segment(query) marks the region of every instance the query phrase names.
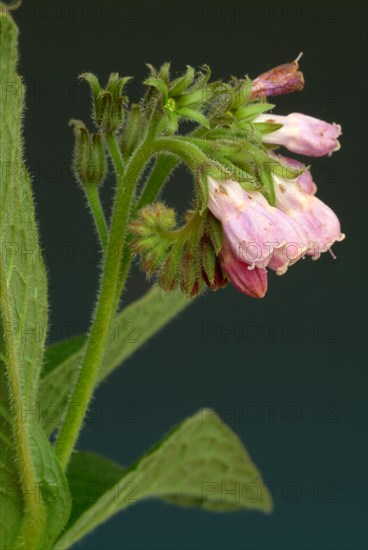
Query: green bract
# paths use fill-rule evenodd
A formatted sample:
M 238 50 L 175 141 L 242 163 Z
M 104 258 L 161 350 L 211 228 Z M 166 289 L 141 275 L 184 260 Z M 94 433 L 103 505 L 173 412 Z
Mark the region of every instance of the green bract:
M 183 76 L 170 81 L 170 64 L 166 63 L 161 68 L 158 73 L 151 65 L 148 65 L 151 75 L 144 83 L 158 90 L 160 96 L 162 108 L 166 114 L 167 119 L 166 124 L 166 133 L 170 134 L 177 131 L 180 118 L 196 122 L 206 127 L 209 127 L 209 123 L 206 117 L 202 112 L 206 105 L 216 94 L 216 85 L 208 85 L 208 81 L 210 77 L 210 71 L 208 66 L 204 67 L 202 72 L 196 74 L 194 69 L 190 66 L 187 66 L 187 71 Z

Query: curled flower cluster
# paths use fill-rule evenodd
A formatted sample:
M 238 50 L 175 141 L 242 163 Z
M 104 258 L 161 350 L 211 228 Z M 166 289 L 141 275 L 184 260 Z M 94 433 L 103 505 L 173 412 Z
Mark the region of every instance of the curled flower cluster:
M 333 243 L 344 239 L 337 216 L 328 206 L 315 196 L 317 188 L 310 172 L 303 164 L 293 159 L 277 155 L 270 151 L 270 160 L 299 171 L 299 175 L 293 178 L 280 176 L 277 172 L 272 174 L 275 197 L 275 206 L 271 206 L 260 192 L 245 191 L 237 181 L 219 182 L 209 176 L 208 181 L 210 192 L 209 209 L 222 224 L 225 242 L 221 255 L 221 264 L 230 281 L 239 291 L 254 297 L 262 297 L 266 294 L 268 281 L 266 267 L 270 268 L 280 275 L 284 274 L 288 267 L 307 255 L 317 260 L 323 252 L 330 250 Z M 253 122 L 277 125 L 275 130 L 262 136 L 263 143 L 275 146 L 283 146 L 295 153 L 316 157 L 330 155 L 341 147 L 338 138 L 341 133 L 341 127 L 300 113 L 293 113 L 286 116 L 259 114 Z M 281 94 L 302 89 L 304 82 L 297 61 L 283 65 L 261 75 L 252 82 L 252 96 L 257 97 Z
M 298 60 L 272 69 L 252 80 L 232 78 L 231 82 L 209 82 L 210 72 L 208 66 L 198 77 L 190 67 L 181 79 L 170 81 L 166 65 L 146 81 L 161 97 L 166 126 L 159 126 L 164 136 L 174 136 L 158 140 L 163 150 L 188 165 L 194 176 L 196 195 L 193 207 L 184 218 L 185 226 L 177 227 L 170 209 L 163 204 L 149 204 L 139 214 L 132 226 L 134 252 L 141 255 L 143 268 L 149 276 L 155 273 L 162 288 L 167 291 L 179 286 L 189 296 L 195 296 L 206 287 L 216 291 L 230 281 L 239 291 L 254 297 L 263 297 L 267 292 L 269 268 L 281 276 L 300 259 L 309 256 L 314 260 L 344 238 L 337 215 L 316 196 L 317 187 L 307 166 L 300 161 L 278 154 L 275 150 L 281 146 L 296 154 L 318 157 L 331 154 L 340 148 L 341 127 L 300 113 L 283 116 L 266 113 L 275 107 L 266 101 L 267 97 L 301 90 L 304 85 L 303 75 L 299 70 Z M 201 126 L 186 134 L 178 135 L 181 118 L 186 118 Z M 157 189 L 157 182 L 167 162 L 164 158 L 150 178 Z
M 298 161 L 270 152 L 270 159 L 289 167 L 299 170 L 300 174 L 293 179 L 272 173 L 276 200 L 275 206 L 271 206 L 260 192 L 245 191 L 238 182 L 231 180 L 220 182 L 208 177 L 210 193 L 209 210 L 221 221 L 225 239 L 225 245 L 221 254 L 222 266 L 231 282 L 239 291 L 254 297 L 263 297 L 267 290 L 267 267 L 273 270 L 279 275 L 285 274 L 288 267 L 307 255 L 317 260 L 323 252 L 329 251 L 333 243 L 344 239 L 337 216 L 328 206 L 315 196 L 317 188 L 310 172 L 303 164 Z M 292 131 L 287 126 L 265 136 L 265 141 L 270 143 L 273 135 L 277 134 L 274 143 L 282 144 L 295 151 L 307 150 L 309 155 L 316 155 L 330 153 L 339 148 L 337 138 L 340 132 L 339 127 L 302 115 L 288 115 L 302 121 L 300 128 L 296 123 Z M 321 128 L 320 134 L 315 138 L 316 128 Z M 284 117 L 273 117 L 279 119 Z

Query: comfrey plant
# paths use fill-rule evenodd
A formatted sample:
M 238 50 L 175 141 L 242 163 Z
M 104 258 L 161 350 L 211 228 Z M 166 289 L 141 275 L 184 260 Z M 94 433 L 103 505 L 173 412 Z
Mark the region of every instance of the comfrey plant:
M 87 199 L 99 238 L 103 257 L 100 285 L 89 333 L 46 347 L 48 305 L 46 274 L 39 244 L 30 179 L 23 160 L 21 133 L 24 87 L 17 73 L 17 29 L 7 9 L 3 7 L 0 14 L 1 140 L 1 290 L 0 294 L 1 436 L 1 549 L 66 549 L 114 514 L 140 499 L 154 497 L 179 505 L 191 505 L 214 511 L 249 509 L 269 512 L 272 506 L 269 492 L 239 439 L 212 410 L 203 410 L 184 421 L 130 467 L 122 467 L 98 455 L 76 450 L 76 445 L 95 387 L 112 371 L 201 292 L 222 288 L 229 282 L 248 296 L 263 297 L 267 290 L 268 268 L 280 275 L 304 256 L 318 257 L 343 237 L 337 216 L 316 195 L 316 186 L 307 165 L 279 154 L 279 145 L 293 152 L 310 156 L 328 155 L 339 148 L 340 127 L 297 113 L 283 117 L 269 113 L 274 107 L 265 98 L 302 89 L 304 83 L 297 60 L 270 71 L 253 80 L 232 78 L 229 82 L 211 81 L 209 66 L 196 71 L 189 65 L 183 75 L 174 79 L 167 62 L 158 70 L 149 65 L 144 98 L 131 106 L 125 93 L 130 78 L 112 74 L 104 88 L 90 72 L 81 75 L 91 88 L 94 133 L 80 120 L 70 121 L 75 135 L 74 171 Z M 194 192 L 191 207 L 178 224 L 175 210 L 157 199 L 177 165 L 184 164 L 193 176 Z M 156 282 L 146 295 L 121 310 L 120 303 L 133 257 L 139 257 L 143 271 Z M 112 217 L 107 220 L 98 195 L 110 163 L 116 180 Z M 114 336 L 132 322 L 140 327 L 140 342 L 127 343 Z

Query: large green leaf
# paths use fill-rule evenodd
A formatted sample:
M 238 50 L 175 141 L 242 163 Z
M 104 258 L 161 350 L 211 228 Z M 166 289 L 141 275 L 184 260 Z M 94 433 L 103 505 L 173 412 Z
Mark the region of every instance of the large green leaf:
M 77 507 L 64 534 L 55 545 L 56 550 L 66 549 L 110 517 L 130 505 L 147 498 L 160 498 L 184 505 L 195 505 L 213 511 L 229 511 L 245 509 L 270 512 L 272 507 L 271 497 L 261 478 L 260 474 L 238 437 L 219 418 L 212 410 L 204 409 L 182 423 L 149 452 L 127 470 L 119 472 L 119 467 L 89 453 L 81 453 L 75 457 L 71 464 L 70 474 L 71 488 L 74 494 L 73 499 Z M 95 487 L 96 491 L 88 497 L 86 487 Z M 107 490 L 105 490 L 102 472 L 106 472 Z M 83 482 L 77 484 L 80 474 Z
M 43 379 L 61 364 L 68 360 L 73 355 L 81 351 L 86 340 L 86 335 L 82 334 L 82 335 L 73 336 L 72 338 L 60 341 L 50 345 L 46 348 L 44 356 L 44 364 L 41 377 Z
M 66 530 L 71 526 L 92 506 L 109 490 L 119 482 L 124 475 L 125 469 L 119 465 L 95 453 L 86 451 L 82 451 L 74 454 L 69 464 L 67 474 L 72 496 L 72 510 Z
M 178 313 L 191 302 L 179 291 L 174 291 L 164 296 L 158 287 L 154 287 L 146 295 L 134 302 L 117 315 L 111 331 L 99 377 L 100 383 L 113 370 L 129 357 L 151 337 L 156 333 Z M 80 362 L 83 357 L 83 350 L 84 336 L 71 340 L 67 340 L 61 343 L 50 346 L 46 354 L 46 370 L 40 386 L 39 407 L 45 431 L 49 434 L 53 431 L 60 421 L 66 404 L 68 395 Z
M 65 478 L 35 414 L 36 397 L 43 358 L 44 343 L 47 325 L 47 282 L 39 244 L 30 179 L 23 162 L 21 137 L 21 129 L 24 88 L 20 78 L 16 73 L 18 29 L 2 4 L 0 8 L 0 181 L 1 202 L 0 207 L 0 341 L 1 347 L 0 376 L 1 388 L 0 433 L 1 455 L 0 459 L 1 529 L 1 548 L 7 549 L 24 548 L 49 548 L 67 521 L 70 507 L 69 493 Z
M 39 376 L 42 364 L 44 342 L 47 328 L 47 284 L 46 275 L 38 240 L 30 178 L 25 168 L 22 156 L 21 129 L 24 88 L 20 78 L 15 72 L 17 57 L 17 29 L 11 18 L 4 13 L 0 17 L 0 79 L 1 83 L 0 120 L 1 133 L 0 134 L 1 168 L 0 191 L 1 195 L 0 216 L 2 285 L 1 298 L 2 310 L 7 309 L 3 316 L 3 322 L 5 333 L 5 344 L 12 339 L 19 368 L 24 399 L 29 403 L 33 402 L 37 391 Z

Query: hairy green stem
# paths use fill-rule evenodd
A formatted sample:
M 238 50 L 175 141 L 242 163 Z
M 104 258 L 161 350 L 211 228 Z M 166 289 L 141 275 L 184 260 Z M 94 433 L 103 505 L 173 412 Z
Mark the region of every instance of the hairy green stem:
M 173 171 L 180 163 L 180 159 L 172 155 L 164 154 L 165 153 L 159 155 L 149 175 L 148 176 L 135 210 L 138 210 L 151 203 L 155 200 Z M 207 128 L 202 127 L 198 127 L 189 134 L 183 137 L 193 138 L 196 137 L 204 137 L 208 130 Z
M 117 141 L 113 134 L 106 137 L 107 144 L 116 172 L 117 186 L 112 216 L 109 240 L 104 263 L 100 292 L 88 341 L 86 346 L 85 355 L 79 371 L 77 380 L 70 398 L 63 424 L 58 435 L 55 447 L 57 455 L 63 468 L 66 468 L 80 431 L 97 379 L 111 325 L 116 311 L 116 296 L 122 256 L 126 242 L 131 204 L 136 184 L 143 169 L 153 151 L 151 144 L 152 136 L 149 132 L 147 137 L 136 150 L 125 169 Z
M 175 137 L 160 137 L 155 143 L 155 148 L 156 152 L 165 151 L 170 152 L 188 165 L 190 169 L 195 170 L 200 166 L 204 166 L 208 164 L 208 157 L 194 144 L 185 138 L 173 136 Z
M 107 146 L 116 171 L 117 185 L 109 238 L 104 264 L 100 292 L 91 329 L 86 347 L 84 358 L 79 371 L 77 380 L 70 397 L 63 423 L 58 435 L 55 447 L 56 453 L 61 465 L 65 469 L 72 453 L 97 381 L 98 373 L 102 361 L 109 332 L 113 321 L 120 295 L 124 287 L 130 263 L 130 251 L 125 252 L 125 248 L 128 242 L 128 225 L 130 221 L 130 212 L 136 186 L 143 169 L 151 156 L 163 151 L 167 151 L 182 159 L 194 170 L 198 164 L 206 161 L 206 157 L 196 146 L 185 140 L 173 137 L 155 139 L 159 120 L 152 119 L 145 138 L 137 148 L 125 168 L 123 160 L 116 137 L 112 135 L 106 136 Z
M 158 156 L 158 157 L 145 183 L 145 185 L 135 210 L 138 210 L 154 201 L 173 170 L 179 163 L 178 159 L 174 155 L 162 154 Z
M 130 242 L 131 236 L 129 233 L 127 240 L 126 246 L 123 252 L 117 286 L 116 297 L 116 309 L 118 308 L 120 299 L 123 291 L 125 287 L 126 280 L 128 275 L 131 264 L 132 258 L 132 253 L 130 249 Z
M 86 184 L 84 187 L 86 195 L 96 227 L 102 249 L 105 254 L 108 242 L 108 230 L 105 215 L 103 210 L 97 185 Z

